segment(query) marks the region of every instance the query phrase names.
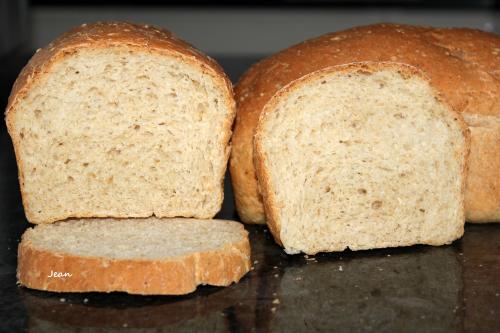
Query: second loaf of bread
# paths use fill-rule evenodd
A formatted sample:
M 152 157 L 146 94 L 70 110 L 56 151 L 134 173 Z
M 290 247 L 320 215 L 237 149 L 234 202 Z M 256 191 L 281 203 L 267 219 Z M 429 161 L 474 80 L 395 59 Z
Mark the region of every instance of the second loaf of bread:
M 264 207 L 258 185 L 253 160 L 253 138 L 260 114 L 272 97 L 288 84 L 308 74 L 328 67 L 366 61 L 396 62 L 412 65 L 423 71 L 450 106 L 462 114 L 471 131 L 471 148 L 465 204 L 467 220 L 473 222 L 500 221 L 500 48 L 500 36 L 472 29 L 443 29 L 391 24 L 379 24 L 350 29 L 317 37 L 283 50 L 252 66 L 240 80 L 235 90 L 238 111 L 235 124 L 230 168 L 238 214 L 243 221 L 249 223 L 265 223 Z

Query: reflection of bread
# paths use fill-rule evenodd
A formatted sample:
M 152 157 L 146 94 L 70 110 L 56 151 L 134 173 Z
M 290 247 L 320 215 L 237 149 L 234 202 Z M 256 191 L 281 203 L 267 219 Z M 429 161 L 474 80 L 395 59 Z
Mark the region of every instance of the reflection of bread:
M 463 296 L 465 305 L 463 315 L 464 319 L 463 332 L 500 332 L 499 312 L 500 310 L 500 259 L 499 255 L 500 245 L 500 228 L 493 226 L 468 226 L 465 237 L 460 242 L 463 253 L 460 258 L 462 259 L 464 287 Z
M 292 332 L 330 331 L 333 326 L 336 332 L 361 332 L 365 331 L 384 332 L 404 332 L 413 330 L 453 332 L 461 323 L 456 311 L 461 306 L 461 266 L 457 259 L 453 247 L 446 248 L 414 248 L 409 251 L 391 251 L 391 257 L 386 257 L 383 252 L 357 253 L 346 254 L 342 260 L 320 255 L 316 257 L 318 261 L 286 268 L 280 287 L 280 303 L 270 327 L 271 331 Z
M 108 219 L 76 220 L 40 225 L 26 231 L 19 246 L 18 267 L 18 279 L 21 285 L 34 289 L 62 292 L 115 291 L 123 291 L 134 294 L 184 294 L 194 291 L 197 285 L 204 284 L 225 286 L 238 281 L 250 268 L 250 247 L 247 234 L 242 225 L 236 222 L 219 220 L 171 219 L 149 218 L 117 220 Z
M 440 101 L 436 92 L 414 67 L 391 63 L 360 63 L 347 66 L 335 66 L 305 76 L 280 90 L 264 107 L 255 136 L 255 162 L 268 224 L 276 240 L 281 243 L 288 253 L 304 252 L 310 254 L 327 251 L 341 251 L 348 247 L 353 250 L 403 246 L 418 244 L 444 245 L 462 236 L 464 223 L 464 195 L 467 153 L 469 149 L 468 131 L 461 117 L 446 104 Z
M 70 303 L 69 299 L 63 303 L 56 297 L 49 298 L 45 295 L 37 295 L 27 291 L 22 292 L 23 302 L 27 309 L 30 320 L 30 332 L 76 331 L 80 332 L 105 331 L 126 327 L 130 329 L 142 329 L 146 332 L 153 331 L 160 328 L 166 332 L 173 331 L 182 326 L 193 329 L 197 327 L 208 327 L 224 325 L 225 317 L 221 315 L 225 308 L 235 305 L 233 299 L 221 297 L 219 293 L 226 290 L 214 290 L 201 297 L 197 295 L 193 299 L 184 297 L 172 299 L 157 298 L 150 300 L 132 298 L 127 300 L 125 295 L 111 295 L 111 300 L 102 300 L 97 303 L 109 303 L 109 305 L 96 304 L 97 295 L 89 294 L 89 305 Z M 125 303 L 131 302 L 131 306 L 123 307 L 116 307 L 116 302 L 123 303 L 125 298 Z
M 47 223 L 71 217 L 185 217 L 212 218 L 220 209 L 223 197 L 222 183 L 229 154 L 229 141 L 234 114 L 234 101 L 230 82 L 216 63 L 186 43 L 172 36 L 168 31 L 126 23 L 97 23 L 75 28 L 36 53 L 21 73 L 14 86 L 6 112 L 7 125 L 14 144 L 19 170 L 19 176 L 26 216 L 31 223 Z
M 265 223 L 265 217 L 253 163 L 253 138 L 260 114 L 268 101 L 286 85 L 306 75 L 327 67 L 365 61 L 389 61 L 409 64 L 421 69 L 430 79 L 432 84 L 443 94 L 443 98 L 457 111 L 462 112 L 472 131 L 471 161 L 466 194 L 466 215 L 468 220 L 477 222 L 500 220 L 500 79 L 500 36 L 468 29 L 438 29 L 388 24 L 361 27 L 322 36 L 302 43 L 282 51 L 254 65 L 241 79 L 236 87 L 237 110 L 230 167 L 237 209 L 242 221 L 250 223 Z

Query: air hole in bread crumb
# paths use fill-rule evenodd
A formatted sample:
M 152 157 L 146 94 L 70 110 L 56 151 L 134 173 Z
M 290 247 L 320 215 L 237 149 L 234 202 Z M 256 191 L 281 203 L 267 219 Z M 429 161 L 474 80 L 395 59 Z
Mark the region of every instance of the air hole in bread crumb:
M 134 129 L 136 130 L 140 129 L 140 125 L 136 125 L 138 124 L 134 125 Z
M 379 209 L 382 205 L 382 201 L 378 200 L 374 201 L 373 201 L 371 205 L 372 209 Z
M 64 163 L 65 164 L 69 164 L 67 163 L 71 162 L 71 159 L 67 159 Z
M 362 194 L 366 194 L 367 192 L 367 190 L 363 188 L 359 188 L 361 189 L 358 189 L 358 193 Z
M 74 178 L 71 176 L 69 176 L 67 177 L 68 181 L 74 181 Z
M 397 114 L 393 114 L 394 118 L 400 119 L 404 119 L 407 117 L 401 113 L 395 113 Z
M 425 209 L 421 209 L 423 208 L 419 209 L 420 212 L 424 213 L 425 211 Z
M 83 165 L 82 166 L 86 167 L 90 164 L 86 162 L 81 164 Z
M 329 193 L 331 191 L 331 187 L 330 186 L 326 186 L 325 189 L 325 193 Z

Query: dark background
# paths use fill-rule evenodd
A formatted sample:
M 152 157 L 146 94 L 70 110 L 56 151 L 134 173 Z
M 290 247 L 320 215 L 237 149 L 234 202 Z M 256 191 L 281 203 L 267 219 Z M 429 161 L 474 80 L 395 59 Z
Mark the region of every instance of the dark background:
M 319 254 L 313 259 L 299 255 L 287 256 L 274 242 L 264 226 L 246 226 L 250 233 L 254 269 L 237 284 L 227 288 L 201 287 L 193 294 L 180 297 L 144 297 L 115 293 L 58 294 L 26 290 L 16 285 L 16 248 L 21 234 L 29 226 L 23 212 L 12 145 L 6 132 L 4 122 L 0 120 L 0 332 L 118 332 L 178 332 L 201 331 L 249 332 L 253 331 L 302 332 L 326 331 L 355 332 L 500 332 L 500 224 L 467 225 L 464 237 L 451 245 L 439 247 L 421 246 L 383 250 Z M 116 1 L 0 0 L 0 108 L 4 110 L 13 81 L 34 51 L 73 26 L 100 20 L 123 20 L 165 27 L 219 61 L 234 82 L 252 63 L 265 56 L 310 37 L 358 25 L 383 22 L 476 28 L 500 33 L 499 0 L 421 1 L 417 0 L 313 1 Z M 236 219 L 230 183 L 226 176 L 225 202 L 218 217 Z

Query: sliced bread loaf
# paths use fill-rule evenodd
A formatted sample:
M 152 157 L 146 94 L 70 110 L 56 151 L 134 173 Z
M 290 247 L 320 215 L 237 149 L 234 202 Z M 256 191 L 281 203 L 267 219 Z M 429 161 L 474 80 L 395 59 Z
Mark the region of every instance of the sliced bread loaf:
M 151 216 L 212 218 L 220 209 L 223 197 L 222 184 L 229 154 L 229 140 L 235 111 L 231 83 L 215 62 L 165 30 L 125 23 L 95 23 L 75 28 L 36 53 L 23 70 L 13 88 L 6 113 L 7 126 L 13 141 L 19 169 L 19 177 L 26 216 L 31 223 L 47 223 L 72 217 L 146 217 Z
M 393 63 L 358 63 L 345 66 L 330 67 L 310 74 L 286 86 L 267 103 L 260 118 L 255 137 L 255 162 L 268 224 L 276 240 L 290 253 L 304 252 L 310 254 L 326 251 L 358 250 L 419 244 L 442 245 L 461 237 L 464 226 L 464 197 L 466 162 L 469 146 L 468 130 L 461 116 L 439 98 L 437 93 L 419 71 L 412 67 Z
M 27 230 L 23 236 L 18 251 L 18 269 L 17 276 L 20 284 L 29 288 L 59 292 L 103 292 L 122 291 L 133 294 L 184 294 L 194 291 L 198 285 L 205 284 L 225 286 L 237 281 L 250 270 L 250 247 L 247 233 L 241 224 L 233 221 L 184 219 L 166 219 L 149 218 L 145 219 L 106 219 L 72 220 L 36 226 Z
M 421 69 L 442 95 L 443 99 L 457 111 L 462 113 L 471 131 L 472 141 L 466 193 L 466 216 L 468 221 L 475 222 L 500 221 L 500 36 L 472 29 L 444 29 L 392 24 L 379 24 L 349 29 L 311 39 L 281 51 L 252 66 L 236 85 L 235 93 L 238 109 L 235 123 L 230 164 L 231 177 L 235 194 L 236 207 L 241 220 L 250 223 L 265 223 L 264 210 L 253 163 L 253 138 L 260 114 L 267 102 L 287 84 L 308 74 L 327 67 L 365 61 L 380 61 L 406 63 Z

